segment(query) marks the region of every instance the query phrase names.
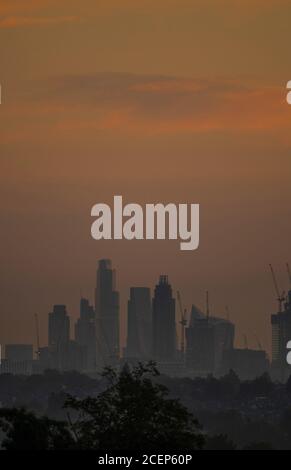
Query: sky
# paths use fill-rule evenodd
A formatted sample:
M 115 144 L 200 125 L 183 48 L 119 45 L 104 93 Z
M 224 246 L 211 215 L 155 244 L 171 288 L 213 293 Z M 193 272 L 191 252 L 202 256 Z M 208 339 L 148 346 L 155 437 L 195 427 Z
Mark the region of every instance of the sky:
M 73 320 L 77 319 L 80 294 L 93 300 L 97 259 L 110 257 L 117 272 L 117 286 L 121 293 L 122 344 L 125 340 L 126 304 L 130 285 L 154 287 L 161 273 L 168 274 L 174 292 L 181 290 L 183 304 L 189 309 L 192 303 L 205 308 L 205 290 L 209 291 L 211 313 L 224 316 L 227 304 L 231 320 L 236 323 L 236 344 L 242 347 L 245 334 L 250 347 L 257 347 L 256 337 L 269 352 L 271 341 L 270 315 L 278 308 L 268 264 L 273 263 L 281 289 L 289 289 L 285 263 L 290 261 L 291 219 L 290 215 L 291 187 L 291 107 L 286 102 L 286 84 L 291 78 L 290 31 L 291 1 L 276 0 L 142 0 L 137 1 L 94 0 L 0 0 L 0 80 L 2 92 L 0 110 L 0 223 L 0 343 L 35 342 L 34 314 L 38 312 L 42 345 L 47 343 L 47 315 L 55 303 L 65 303 Z M 148 203 L 157 202 L 200 203 L 200 245 L 197 251 L 181 252 L 177 241 L 95 241 L 90 237 L 91 207 L 98 202 L 112 204 L 113 196 L 122 194 L 125 202 Z

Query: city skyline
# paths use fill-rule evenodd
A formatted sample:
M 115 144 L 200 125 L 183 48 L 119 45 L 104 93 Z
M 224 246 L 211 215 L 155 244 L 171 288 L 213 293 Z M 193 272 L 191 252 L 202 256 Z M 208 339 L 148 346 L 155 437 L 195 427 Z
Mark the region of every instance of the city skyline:
M 140 333 L 145 334 L 147 317 L 152 317 L 154 322 L 158 320 L 161 326 L 157 327 L 163 335 L 168 321 L 174 321 L 175 335 L 171 348 L 181 349 L 182 334 L 179 328 L 183 307 L 183 317 L 186 329 L 199 317 L 210 318 L 219 317 L 213 305 L 209 306 L 209 292 L 206 290 L 206 305 L 200 309 L 194 301 L 186 309 L 180 293 L 168 281 L 168 275 L 159 274 L 159 282 L 154 286 L 130 286 L 127 298 L 127 313 L 120 317 L 119 290 L 116 286 L 116 269 L 112 267 L 112 262 L 108 259 L 102 259 L 97 262 L 95 294 L 95 302 L 91 306 L 90 301 L 82 294 L 79 301 L 79 309 L 78 318 L 74 318 L 67 309 L 66 304 L 53 304 L 53 310 L 48 315 L 47 344 L 54 347 L 59 341 L 64 342 L 80 336 L 80 342 L 87 337 L 97 335 L 97 349 L 94 354 L 101 356 L 113 357 L 114 351 L 118 351 L 121 356 L 129 357 L 133 355 L 128 351 L 139 350 L 136 341 L 143 340 L 139 337 Z M 152 354 L 158 358 L 159 354 L 156 349 L 161 342 L 154 339 L 151 345 L 150 340 L 146 340 L 149 345 L 144 345 L 139 354 L 149 359 Z M 288 307 L 290 301 L 291 289 L 288 294 L 283 292 L 278 311 L 274 310 L 269 318 L 275 317 L 281 310 L 284 301 Z M 160 313 L 164 315 L 159 321 L 160 301 L 164 305 L 163 295 L 170 296 L 166 302 L 165 313 Z M 123 328 L 127 330 L 126 338 L 124 342 L 119 343 L 120 337 L 119 331 L 122 327 L 122 322 L 124 322 Z M 228 305 L 224 313 L 220 318 L 227 322 L 231 320 Z M 94 324 L 94 333 L 86 328 L 86 322 Z M 35 335 L 36 341 L 39 341 L 39 323 Z M 116 328 L 116 335 L 111 347 L 109 344 L 114 335 L 114 328 Z M 258 337 L 255 337 L 256 346 L 262 347 Z M 136 313 L 144 316 L 139 319 L 135 318 Z M 115 327 L 110 318 L 117 318 L 113 322 L 118 322 Z M 244 333 L 243 344 L 247 342 L 247 337 Z M 156 352 L 143 354 L 142 350 Z M 155 326 L 150 319 L 150 329 Z M 100 321 L 103 315 L 104 320 L 101 326 Z M 164 356 L 171 356 L 169 350 Z M 138 327 L 140 320 L 143 324 Z M 123 277 L 121 272 L 118 277 Z M 161 295 L 161 301 L 157 300 Z
M 223 309 L 217 310 L 213 301 L 212 293 L 210 293 L 210 299 L 211 311 L 221 318 L 232 321 L 236 326 L 235 346 L 240 347 L 244 347 L 247 338 L 249 347 L 256 349 L 258 345 L 267 351 L 270 358 L 272 353 L 272 346 L 266 348 L 258 333 L 250 327 L 245 331 L 238 331 L 236 322 L 232 315 L 231 307 L 226 302 Z M 122 302 L 118 303 L 118 328 L 120 332 L 118 336 L 120 343 L 119 351 L 122 351 L 127 345 L 128 319 L 128 303 L 130 299 L 130 294 L 132 290 L 147 289 L 152 300 L 154 294 L 155 280 L 152 286 L 146 286 L 142 283 L 138 286 L 128 286 L 128 294 L 121 293 Z M 38 312 L 32 312 L 31 317 L 31 329 L 29 339 L 25 341 L 18 335 L 8 341 L 2 341 L 1 344 L 32 343 L 37 350 L 37 333 L 35 327 L 35 316 L 37 313 L 38 319 L 38 330 L 41 344 L 51 343 L 50 338 L 50 329 L 45 327 L 47 312 L 42 316 L 40 324 L 40 316 Z M 50 308 L 54 305 L 65 310 L 68 317 L 68 327 L 69 337 L 72 338 L 76 335 L 76 327 L 79 317 L 79 313 L 76 308 L 72 310 L 66 307 L 68 304 L 63 297 L 63 302 L 50 303 Z M 83 307 L 91 309 L 90 302 L 94 298 L 94 317 L 97 303 L 96 290 L 96 286 L 92 288 L 93 293 L 91 297 L 86 295 L 89 290 L 83 287 L 76 296 L 77 302 L 84 301 L 89 304 Z M 206 306 L 205 294 L 210 292 L 206 290 L 201 293 L 205 304 L 196 303 L 194 298 L 187 303 L 185 302 L 187 313 L 187 323 L 191 322 L 191 308 L 195 307 L 206 315 L 207 305 Z M 269 288 L 273 293 L 272 297 L 273 299 L 274 308 L 269 310 L 266 317 L 270 337 L 269 344 L 272 345 L 271 332 L 271 326 L 269 322 L 270 315 L 275 315 L 278 310 L 276 306 L 278 303 L 269 273 Z M 184 300 L 183 287 L 179 286 L 179 289 L 174 288 L 173 295 L 174 299 L 178 302 L 177 295 L 180 289 Z M 174 309 L 176 322 L 179 322 L 180 316 L 178 304 Z M 115 278 L 115 274 L 116 269 L 113 270 L 112 287 L 116 283 Z M 119 281 L 122 285 L 122 271 L 119 275 Z M 288 286 L 283 292 L 287 299 Z M 177 333 L 179 338 L 181 333 L 178 329 Z M 118 298 L 120 293 L 120 288 L 118 288 Z M 158 273 L 157 278 L 162 276 Z M 58 331 L 57 335 L 63 334 Z M 107 262 L 106 258 L 101 260 Z M 111 259 L 107 261 L 111 264 Z M 98 268 L 97 270 L 97 280 L 98 278 Z

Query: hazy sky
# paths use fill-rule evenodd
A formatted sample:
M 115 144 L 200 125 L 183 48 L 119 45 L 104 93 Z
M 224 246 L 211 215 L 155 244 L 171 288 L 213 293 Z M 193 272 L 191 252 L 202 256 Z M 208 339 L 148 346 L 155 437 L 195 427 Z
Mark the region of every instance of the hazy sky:
M 265 348 L 270 348 L 270 315 L 277 307 L 268 265 L 273 262 L 282 289 L 288 287 L 285 263 L 291 260 L 291 183 L 291 107 L 286 104 L 286 82 L 291 79 L 290 29 L 291 1 L 271 0 L 134 0 L 82 0 L 0 0 L 0 82 L 2 86 L 2 103 L 0 107 L 1 212 L 0 255 L 1 268 L 0 323 L 0 342 L 35 342 L 34 313 L 39 312 L 42 344 L 47 342 L 47 315 L 54 303 L 66 303 L 73 318 L 77 317 L 80 292 L 92 300 L 97 258 L 111 257 L 116 268 L 124 324 L 129 285 L 147 285 L 153 287 L 160 273 L 168 274 L 175 291 L 180 288 L 185 306 L 193 302 L 204 309 L 205 289 L 209 290 L 211 312 L 225 316 L 226 303 L 236 327 L 237 344 L 241 346 L 243 335 L 247 334 L 250 346 L 256 346 L 256 334 Z M 98 202 L 112 202 L 113 194 L 122 194 L 126 202 L 192 202 L 201 204 L 200 248 L 194 252 L 181 252 L 177 241 L 96 242 L 90 238 L 91 206 Z

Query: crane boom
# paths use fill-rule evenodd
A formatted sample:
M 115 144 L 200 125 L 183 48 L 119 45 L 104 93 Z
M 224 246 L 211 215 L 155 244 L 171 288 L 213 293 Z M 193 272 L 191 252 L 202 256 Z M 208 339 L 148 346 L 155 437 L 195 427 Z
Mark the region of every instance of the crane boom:
M 257 335 L 255 333 L 255 338 L 257 342 L 258 347 L 260 348 L 258 349 L 262 351 L 263 350 L 262 347 L 261 343 Z
M 284 302 L 285 298 L 285 294 L 286 293 L 282 292 L 281 296 L 280 293 L 275 273 L 271 264 L 269 264 L 270 269 L 276 294 L 277 294 L 278 305 L 279 307 L 279 312 L 282 312 L 282 303 Z
M 273 268 L 271 264 L 269 264 L 271 272 L 274 285 L 277 296 L 279 299 L 280 295 L 279 290 L 275 274 Z
M 38 315 L 36 312 L 35 317 L 36 334 L 37 346 L 37 357 L 39 357 L 40 351 L 40 345 L 39 332 Z
M 206 312 L 207 320 L 209 320 L 209 293 L 207 289 L 206 294 Z
M 242 335 L 244 336 L 244 343 L 245 349 L 248 349 L 248 344 L 247 335 L 246 334 Z

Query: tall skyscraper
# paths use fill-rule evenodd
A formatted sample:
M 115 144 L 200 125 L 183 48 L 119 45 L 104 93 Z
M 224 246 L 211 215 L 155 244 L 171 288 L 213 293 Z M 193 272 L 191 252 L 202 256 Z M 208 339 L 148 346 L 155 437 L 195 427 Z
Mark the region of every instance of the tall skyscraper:
M 150 359 L 152 356 L 152 313 L 150 293 L 150 289 L 145 287 L 132 287 L 130 290 L 130 298 L 128 301 L 128 317 L 127 340 L 126 356 L 130 359 L 137 359 L 141 360 Z
M 171 362 L 176 360 L 176 336 L 175 313 L 175 300 L 172 296 L 172 288 L 168 281 L 168 276 L 160 275 L 159 284 L 156 284 L 153 301 L 153 351 L 154 359 L 160 362 Z
M 110 259 L 101 259 L 99 263 L 97 271 L 97 279 L 95 293 L 95 315 L 96 333 L 97 367 L 100 368 L 106 365 L 111 365 L 116 363 L 119 358 L 119 294 L 115 289 L 115 272 L 112 268 Z
M 70 338 L 70 320 L 66 310 L 66 305 L 53 305 L 53 311 L 49 314 L 48 337 L 48 343 L 50 347 L 59 347 L 60 345 L 68 342 Z
M 86 298 L 81 298 L 80 303 L 80 317 L 77 321 L 75 325 L 75 338 L 76 342 L 84 348 L 85 362 L 85 369 L 91 371 L 95 370 L 96 366 L 96 344 L 95 321 L 95 312 L 93 307 Z

